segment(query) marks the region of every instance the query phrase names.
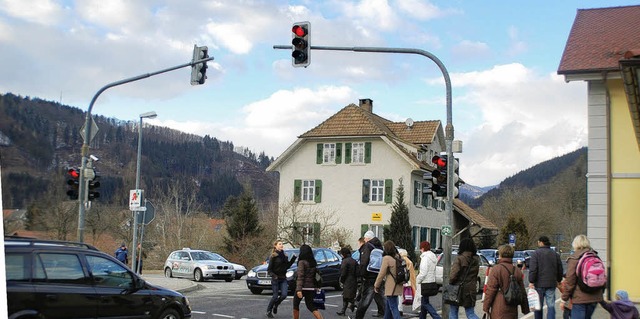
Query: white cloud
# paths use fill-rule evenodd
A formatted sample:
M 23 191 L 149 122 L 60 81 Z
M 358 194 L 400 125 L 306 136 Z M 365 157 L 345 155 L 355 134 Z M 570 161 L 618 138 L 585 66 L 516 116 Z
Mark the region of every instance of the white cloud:
M 63 11 L 64 10 L 56 1 L 50 0 L 31 1 L 17 0 L 2 0 L 0 3 L 0 11 L 6 12 L 7 14 L 16 18 L 25 20 L 29 22 L 44 25 L 53 25 L 64 18 Z

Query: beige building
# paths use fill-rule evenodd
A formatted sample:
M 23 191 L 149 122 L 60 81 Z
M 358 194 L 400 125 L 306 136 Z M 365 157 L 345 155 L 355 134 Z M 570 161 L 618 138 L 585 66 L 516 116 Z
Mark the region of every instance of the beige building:
M 640 234 L 638 227 L 640 219 L 640 134 L 640 6 L 616 7 L 578 10 L 557 72 L 564 76 L 566 81 L 587 81 L 588 109 L 588 121 L 587 234 L 594 248 L 609 267 L 610 293 L 622 288 L 629 292 L 630 299 L 640 303 L 640 288 L 637 269 L 640 262 L 640 255 L 635 252 L 640 244 Z
M 380 239 L 384 241 L 383 228 L 388 226 L 398 186 L 402 183 L 405 193 L 405 203 L 408 207 L 414 245 L 418 247 L 421 240 L 429 240 L 433 247 L 440 247 L 442 242 L 441 229 L 447 222 L 444 201 L 434 200 L 430 194 L 423 193 L 423 188 L 429 184 L 423 177 L 424 173 L 432 171 L 431 157 L 444 151 L 445 139 L 441 121 L 418 121 L 392 122 L 373 113 L 373 102 L 369 99 L 361 99 L 359 105 L 350 104 L 314 128 L 304 133 L 268 167 L 266 171 L 276 171 L 280 173 L 279 194 L 279 233 L 296 230 L 304 240 L 317 245 L 334 241 L 331 234 L 322 234 L 323 227 L 320 215 L 329 213 L 339 220 L 338 226 L 346 228 L 349 237 L 345 243 L 354 247 L 358 238 L 368 230 L 373 230 Z M 456 198 L 454 202 L 453 234 L 466 233 L 476 235 L 484 228 L 496 231 L 496 226 Z M 302 218 L 292 218 L 291 210 L 296 210 Z

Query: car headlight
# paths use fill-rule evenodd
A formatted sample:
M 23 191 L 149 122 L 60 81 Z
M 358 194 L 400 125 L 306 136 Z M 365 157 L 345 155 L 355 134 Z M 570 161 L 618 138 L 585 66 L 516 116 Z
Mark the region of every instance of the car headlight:
M 234 266 L 233 265 L 229 265 L 229 269 L 232 270 L 234 269 Z
M 289 279 L 293 277 L 294 273 L 294 271 L 290 270 L 289 269 L 286 273 L 287 280 L 288 279 Z
M 257 275 L 255 271 L 251 270 L 250 270 L 247 275 L 247 277 L 256 277 L 256 275 Z
M 217 266 L 211 265 L 207 265 L 207 269 L 215 269 L 216 267 Z

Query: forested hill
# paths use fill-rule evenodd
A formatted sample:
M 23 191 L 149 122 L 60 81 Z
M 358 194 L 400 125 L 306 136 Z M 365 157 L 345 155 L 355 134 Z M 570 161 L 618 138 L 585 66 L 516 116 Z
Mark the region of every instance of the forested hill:
M 0 96 L 0 159 L 2 166 L 2 196 L 4 208 L 25 208 L 44 199 L 51 200 L 56 199 L 65 200 L 66 169 L 80 166 L 82 139 L 80 132 L 85 120 L 86 112 L 81 109 L 35 98 L 23 97 L 8 93 Z M 141 164 L 141 189 L 150 190 L 157 188 L 165 189 L 172 185 L 188 189 L 196 193 L 203 210 L 213 216 L 224 203 L 228 196 L 241 194 L 244 186 L 249 187 L 260 205 L 268 205 L 277 202 L 277 179 L 274 174 L 265 172 L 265 168 L 274 160 L 263 153 L 257 155 L 247 150 L 240 154 L 236 153 L 232 142 L 219 140 L 214 137 L 188 134 L 172 129 L 144 124 L 143 133 L 143 148 Z M 95 165 L 100 174 L 100 204 L 128 207 L 129 190 L 135 188 L 135 181 L 138 139 L 138 122 L 118 120 L 101 116 L 93 116 L 99 130 L 91 143 L 89 152 L 100 159 Z

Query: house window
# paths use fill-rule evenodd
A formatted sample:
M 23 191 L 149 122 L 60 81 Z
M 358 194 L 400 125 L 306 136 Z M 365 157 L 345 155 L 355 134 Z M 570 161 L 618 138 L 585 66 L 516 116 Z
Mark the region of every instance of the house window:
M 293 222 L 294 236 L 294 242 L 298 245 L 304 244 L 308 244 L 314 246 L 320 246 L 320 223 L 306 222 Z
M 294 202 L 313 203 L 321 203 L 322 184 L 322 180 L 294 180 Z
M 383 203 L 390 204 L 392 201 L 392 179 L 364 179 L 362 185 L 362 202 L 367 203 Z
M 382 242 L 384 242 L 384 225 L 380 224 L 362 224 L 361 227 L 361 236 L 364 236 L 365 231 L 371 230 L 378 239 Z
M 365 143 L 363 142 L 359 142 L 355 143 L 352 143 L 351 150 L 351 163 L 360 164 L 365 163 Z
M 336 149 L 336 144 L 334 143 L 326 143 L 324 144 L 323 145 L 323 163 L 335 163 Z

